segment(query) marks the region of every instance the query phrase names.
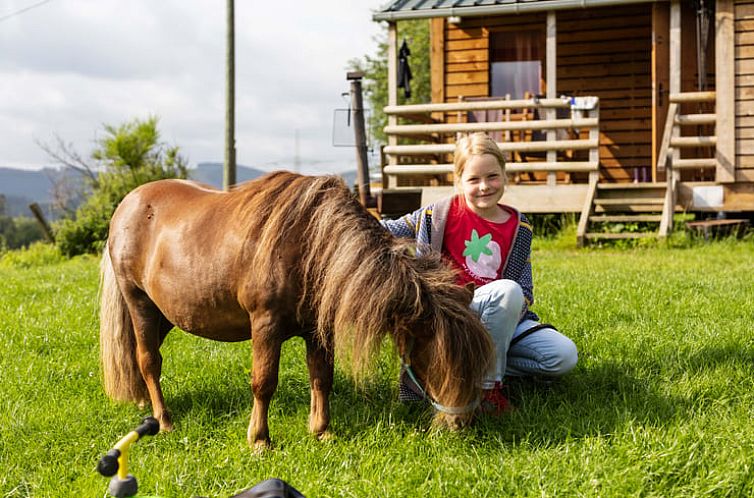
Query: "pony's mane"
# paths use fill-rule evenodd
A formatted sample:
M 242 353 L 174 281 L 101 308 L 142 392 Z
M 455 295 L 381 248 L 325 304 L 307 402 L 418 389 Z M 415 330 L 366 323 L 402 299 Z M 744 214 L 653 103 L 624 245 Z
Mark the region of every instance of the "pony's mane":
M 480 325 L 466 323 L 474 320 L 464 296 L 465 290 L 455 284 L 455 275 L 436 254 L 414 258 L 411 244 L 395 238 L 364 209 L 339 177 L 329 176 L 309 177 L 286 172 L 276 172 L 239 187 L 237 193 L 250 196 L 237 215 L 248 220 L 248 226 L 260 234 L 253 264 L 257 267 L 275 269 L 276 251 L 289 244 L 298 245 L 299 267 L 284 270 L 299 275 L 301 287 L 298 311 L 300 317 L 312 315 L 322 343 L 335 349 L 339 356 L 350 359 L 355 372 L 360 371 L 379 347 L 386 334 L 399 331 L 400 324 L 423 322 L 436 334 L 433 369 L 448 373 L 439 390 L 447 389 L 452 378 L 471 377 L 478 382 L 486 368 L 491 347 L 488 335 Z M 292 241 L 289 234 L 296 234 Z

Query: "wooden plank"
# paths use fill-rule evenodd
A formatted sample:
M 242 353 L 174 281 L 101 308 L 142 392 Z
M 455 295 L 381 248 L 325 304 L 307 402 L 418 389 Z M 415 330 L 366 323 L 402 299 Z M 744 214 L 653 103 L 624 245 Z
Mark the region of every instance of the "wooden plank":
M 470 27 L 463 29 L 461 29 L 453 25 L 448 25 L 448 28 L 445 32 L 445 39 L 449 41 L 452 40 L 459 40 L 479 38 L 485 36 L 486 30 L 482 27 Z
M 736 60 L 741 60 L 754 58 L 754 45 L 740 45 L 734 47 L 734 53 Z
M 735 116 L 741 117 L 745 117 L 754 116 L 754 100 L 749 101 L 737 101 L 734 106 L 735 112 Z
M 446 101 L 450 99 L 454 99 L 461 96 L 466 97 L 484 97 L 488 95 L 488 84 L 476 84 L 474 85 L 450 85 L 446 86 Z
M 735 92 L 735 97 L 737 101 L 743 101 L 754 100 L 754 87 L 736 87 Z
M 598 147 L 598 140 L 548 140 L 546 141 L 520 142 L 503 142 L 497 143 L 498 147 L 504 152 L 514 152 L 558 151 L 573 150 L 587 150 Z M 450 143 L 446 144 L 428 144 L 385 146 L 383 150 L 384 154 L 411 155 L 442 154 L 449 154 L 454 152 L 455 144 Z
M 715 146 L 717 142 L 717 138 L 714 136 L 694 136 L 692 137 L 684 136 L 682 137 L 672 137 L 670 141 L 670 147 L 674 148 L 695 147 L 700 147 Z
M 599 167 L 598 163 L 586 161 L 563 161 L 561 162 L 512 162 L 506 163 L 506 172 L 511 173 L 538 172 L 582 172 L 597 171 Z M 454 164 L 413 164 L 411 165 L 389 165 L 384 167 L 383 173 L 387 175 L 420 175 L 453 174 Z
M 644 61 L 632 61 L 620 64 L 600 64 L 592 63 L 577 65 L 573 65 L 564 67 L 562 66 L 558 68 L 558 78 L 573 78 L 612 77 L 630 75 L 638 73 L 641 74 L 649 74 L 651 67 L 649 59 Z
M 470 50 L 446 52 L 445 58 L 448 63 L 458 63 L 481 62 L 488 62 L 489 60 L 488 51 L 483 49 L 479 49 L 477 50 Z
M 599 120 L 595 118 L 578 118 L 574 119 L 540 120 L 524 121 L 474 123 L 401 125 L 389 126 L 385 127 L 385 134 L 406 135 L 436 133 L 446 133 L 488 131 L 539 130 L 595 127 L 599 125 Z
M 754 44 L 754 32 L 744 32 L 740 33 L 735 33 L 735 45 L 750 45 Z
M 447 85 L 455 85 L 476 84 L 481 83 L 488 84 L 489 80 L 487 71 L 474 71 L 476 72 L 448 73 L 446 76 L 446 81 Z
M 559 31 L 559 44 L 566 44 L 590 42 L 590 43 L 615 40 L 629 40 L 650 38 L 651 34 L 651 29 L 649 23 L 645 22 L 631 27 L 625 27 L 621 22 L 621 27 L 613 26 L 613 29 L 591 30 L 586 29 L 582 30 L 568 31 Z
M 460 40 L 447 40 L 445 48 L 447 52 L 470 50 L 488 50 L 489 40 L 485 37 L 480 38 L 472 38 Z
M 741 3 L 735 5 L 735 18 L 743 20 L 746 19 L 754 19 L 754 4 L 745 4 Z
M 397 70 L 397 27 L 395 22 L 388 22 L 388 66 L 387 70 L 388 76 L 388 105 L 398 105 Z M 389 126 L 396 126 L 398 122 L 397 116 L 388 116 L 387 121 Z M 394 136 L 387 136 L 388 145 L 397 145 L 399 139 Z M 397 158 L 388 158 L 389 164 L 397 164 Z M 393 181 L 388 180 L 388 187 L 396 186 Z
M 735 61 L 735 72 L 739 75 L 754 74 L 754 59 L 739 59 Z M 733 50 L 732 47 L 729 49 Z
M 716 111 L 717 117 L 716 130 L 717 140 L 715 153 L 717 164 L 715 180 L 720 183 L 729 183 L 735 181 L 736 144 L 735 133 L 735 82 L 736 78 L 734 52 L 734 27 L 735 9 L 733 0 L 717 0 L 715 15 L 715 59 Z
M 737 155 L 754 155 L 754 139 L 750 139 L 740 139 L 735 142 L 735 151 Z
M 452 63 L 447 63 L 445 66 L 447 73 L 461 72 L 466 71 L 488 71 L 489 67 L 489 63 L 485 61 L 483 62 Z
M 590 54 L 576 54 L 565 56 L 561 54 L 558 59 L 558 63 L 559 67 L 568 67 L 574 65 L 581 65 L 593 63 L 596 64 L 618 64 L 634 62 L 650 61 L 650 55 L 642 52 L 624 52 L 620 53 Z
M 585 238 L 591 240 L 606 239 L 610 240 L 627 239 L 634 239 L 653 238 L 657 236 L 657 234 L 653 232 L 621 232 L 617 233 L 605 232 L 590 232 L 585 234 Z
M 592 172 L 589 176 L 589 185 L 582 207 L 578 225 L 577 228 L 577 242 L 579 246 L 583 246 L 585 242 L 585 235 L 590 215 L 593 209 L 593 204 L 597 190 L 599 176 L 599 172 Z
M 597 43 L 585 42 L 587 43 L 565 43 L 559 44 L 558 51 L 566 56 L 585 54 L 625 53 L 639 51 L 648 51 L 650 48 L 650 40 L 648 35 L 646 38 L 634 38 L 621 40 L 615 39 L 608 40 Z
M 445 101 L 445 83 L 444 79 L 445 57 L 445 19 L 441 18 L 434 18 L 430 20 L 430 70 L 431 98 L 433 103 L 440 103 Z M 442 115 L 435 115 L 434 119 L 442 119 Z
M 736 139 L 754 139 L 754 128 L 737 128 L 736 131 L 735 136 L 736 134 Z

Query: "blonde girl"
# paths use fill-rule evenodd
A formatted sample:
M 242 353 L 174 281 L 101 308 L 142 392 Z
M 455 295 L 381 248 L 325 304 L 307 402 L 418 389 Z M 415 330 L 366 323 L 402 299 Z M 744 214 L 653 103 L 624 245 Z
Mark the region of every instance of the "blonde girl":
M 454 156 L 454 177 L 457 194 L 394 220 L 383 220 L 383 224 L 394 236 L 415 238 L 418 251 L 439 251 L 458 272 L 459 285 L 474 286 L 474 295 L 471 305 L 489 332 L 496 346 L 496 357 L 483 384 L 484 394 L 480 409 L 486 413 L 499 414 L 509 409 L 508 402 L 501 390 L 504 375 L 556 377 L 565 374 L 575 366 L 578 358 L 577 349 L 573 342 L 550 325 L 541 324 L 538 316 L 528 308 L 534 303 L 532 272 L 530 263 L 532 228 L 527 218 L 514 208 L 500 202 L 507 184 L 504 157 L 494 140 L 484 133 L 475 133 L 457 140 Z M 400 396 L 402 400 L 421 399 L 411 379 L 402 376 Z

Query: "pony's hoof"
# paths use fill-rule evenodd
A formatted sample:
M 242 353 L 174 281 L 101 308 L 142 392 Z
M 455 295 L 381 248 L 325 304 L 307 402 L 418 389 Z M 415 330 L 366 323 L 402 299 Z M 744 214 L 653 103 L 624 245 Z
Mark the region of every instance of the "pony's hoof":
M 333 433 L 327 430 L 316 435 L 317 439 L 322 442 L 330 442 L 335 441 L 336 437 Z
M 272 444 L 268 441 L 262 440 L 260 441 L 256 441 L 253 446 L 253 454 L 259 456 L 263 455 L 272 450 Z

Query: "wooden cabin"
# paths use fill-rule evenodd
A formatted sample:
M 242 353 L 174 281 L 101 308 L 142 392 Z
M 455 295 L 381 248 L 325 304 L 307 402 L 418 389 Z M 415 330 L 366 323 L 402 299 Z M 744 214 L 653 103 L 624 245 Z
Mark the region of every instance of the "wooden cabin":
M 482 130 L 492 134 L 508 157 L 509 184 L 505 200 L 527 213 L 578 213 L 580 240 L 621 237 L 604 228 L 608 224 L 632 222 L 656 223 L 657 231 L 643 236 L 665 236 L 672 228 L 673 214 L 684 211 L 722 213 L 754 212 L 754 1 L 722 0 L 394 0 L 372 16 L 388 23 L 389 42 L 387 128 L 383 170 L 384 182 L 383 207 L 390 212 L 391 198 L 430 201 L 451 191 L 452 145 L 458 133 Z M 397 78 L 401 20 L 426 18 L 430 25 L 432 102 L 401 106 Z

